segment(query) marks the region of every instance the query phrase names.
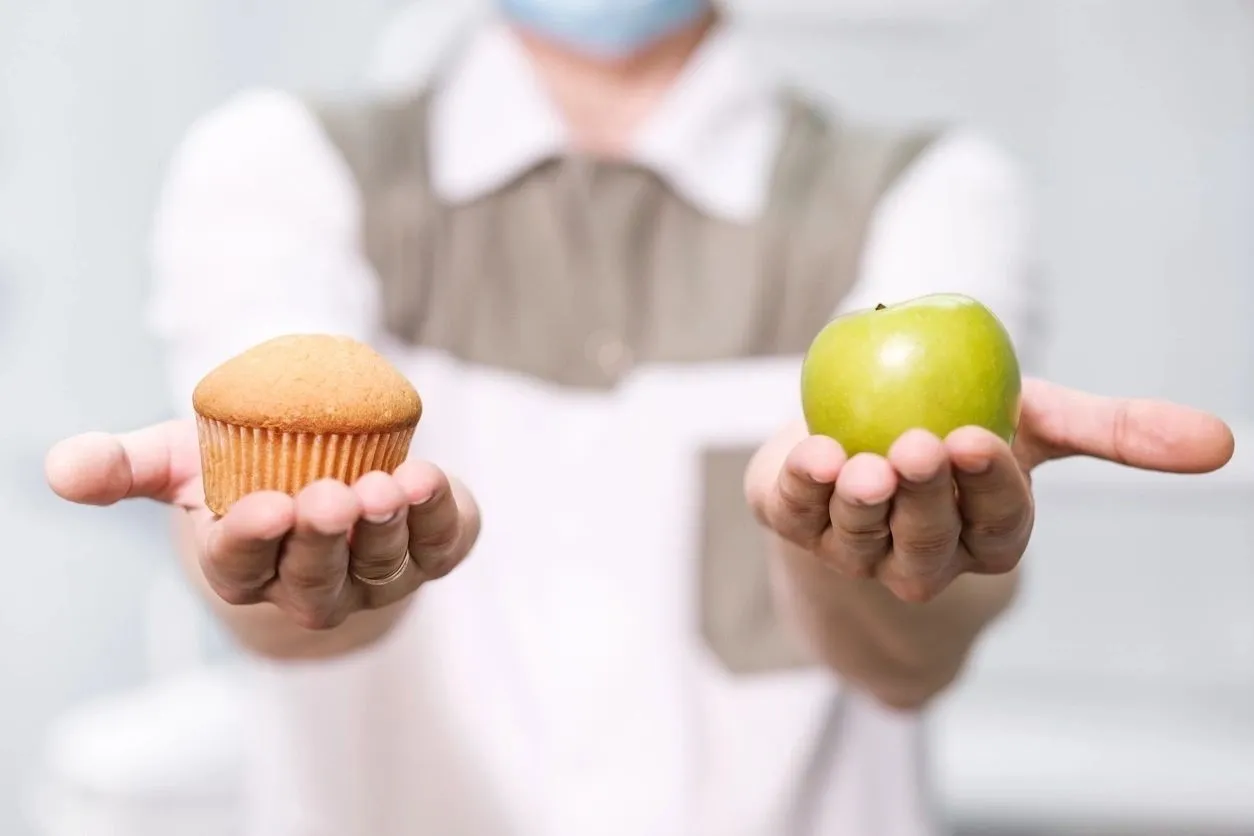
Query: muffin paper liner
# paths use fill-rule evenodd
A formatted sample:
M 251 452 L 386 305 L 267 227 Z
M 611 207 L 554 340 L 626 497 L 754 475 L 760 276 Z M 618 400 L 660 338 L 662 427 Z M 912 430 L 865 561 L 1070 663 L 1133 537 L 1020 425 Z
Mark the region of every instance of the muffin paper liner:
M 272 490 L 294 495 L 311 483 L 328 477 L 350 484 L 370 471 L 393 472 L 406 458 L 415 428 L 387 433 L 343 434 L 286 433 L 274 430 L 245 427 L 197 416 L 206 504 L 214 514 L 223 515 L 239 499 L 252 492 Z

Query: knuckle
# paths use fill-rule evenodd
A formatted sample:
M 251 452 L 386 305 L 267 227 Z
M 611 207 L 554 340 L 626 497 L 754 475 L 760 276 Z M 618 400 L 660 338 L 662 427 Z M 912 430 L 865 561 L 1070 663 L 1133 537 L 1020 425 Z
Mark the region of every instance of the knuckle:
M 917 528 L 894 538 L 894 542 L 898 544 L 899 550 L 906 552 L 913 557 L 924 559 L 939 559 L 947 557 L 952 554 L 959 538 L 960 532 L 957 526 L 944 525 Z
M 291 568 L 283 574 L 283 583 L 298 595 L 311 595 L 331 591 L 338 588 L 341 578 L 328 570 L 316 570 L 300 568 Z
M 409 545 L 411 552 L 421 552 L 425 554 L 439 554 L 445 551 L 451 551 L 456 547 L 460 531 L 457 520 L 452 520 L 441 524 L 411 529 L 409 537 Z
M 968 527 L 972 537 L 983 540 L 998 540 L 1016 537 L 1022 532 L 1029 518 L 1025 513 L 1014 511 L 1009 511 L 996 514 L 972 521 Z
M 886 520 L 868 523 L 842 524 L 838 530 L 843 545 L 859 552 L 885 548 L 892 536 L 890 527 Z
M 959 472 L 960 479 L 958 492 L 959 496 L 986 498 L 1001 496 L 1016 486 L 1012 476 L 995 465 L 980 473 Z
M 778 491 L 780 508 L 783 513 L 799 517 L 809 518 L 826 509 L 815 502 L 811 495 L 793 485 L 790 479 L 781 479 Z

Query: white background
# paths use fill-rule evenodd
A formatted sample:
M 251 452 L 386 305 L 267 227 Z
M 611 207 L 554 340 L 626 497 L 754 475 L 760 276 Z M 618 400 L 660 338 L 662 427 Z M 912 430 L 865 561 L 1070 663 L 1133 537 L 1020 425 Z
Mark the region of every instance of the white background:
M 0 618 L 0 833 L 24 834 L 17 818 L 22 785 L 46 721 L 81 698 L 138 682 L 142 674 L 141 600 L 149 577 L 171 559 L 159 516 L 146 506 L 108 514 L 60 507 L 42 486 L 38 459 L 52 438 L 88 428 L 122 429 L 165 416 L 157 356 L 141 325 L 146 224 L 164 157 L 189 119 L 241 84 L 260 81 L 317 89 L 348 87 L 365 64 L 371 38 L 397 3 L 372 0 L 0 0 L 0 494 L 7 593 Z M 958 119 L 979 123 L 1019 156 L 1037 189 L 1050 341 L 1042 370 L 1063 382 L 1110 392 L 1159 395 L 1186 400 L 1242 422 L 1254 421 L 1254 184 L 1254 5 L 1238 0 L 1048 0 L 957 3 L 958 14 L 897 19 L 837 14 L 818 0 L 744 0 L 764 52 L 807 85 L 863 115 L 889 120 Z M 1172 488 L 1148 500 L 1137 486 L 1113 493 L 1056 490 L 1045 498 L 1026 606 L 989 643 L 948 727 L 988 733 L 978 722 L 990 701 L 1031 720 L 1076 703 L 1080 694 L 1121 706 L 1131 695 L 1172 704 L 1144 722 L 1159 727 L 1233 702 L 1254 705 L 1254 529 L 1250 491 L 1179 501 Z M 960 800 L 979 787 L 990 757 L 1003 773 L 1034 754 L 994 748 L 995 736 L 946 750 Z M 1254 723 L 1240 713 L 1221 719 L 1228 738 L 1239 739 Z

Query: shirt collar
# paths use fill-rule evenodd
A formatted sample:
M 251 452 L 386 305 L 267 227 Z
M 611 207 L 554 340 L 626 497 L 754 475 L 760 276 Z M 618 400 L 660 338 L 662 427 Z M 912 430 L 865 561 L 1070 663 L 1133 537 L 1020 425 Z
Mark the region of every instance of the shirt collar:
M 784 108 L 774 88 L 752 63 L 736 34 L 724 25 L 711 33 L 635 139 L 629 151 L 630 161 L 650 169 L 702 212 L 731 221 L 749 222 L 760 216 L 767 198 L 774 161 L 784 126 Z M 516 38 L 502 23 L 494 22 L 476 34 L 442 80 L 432 103 L 431 144 L 432 183 L 440 197 L 454 203 L 470 202 L 497 190 L 543 161 L 562 155 L 569 146 L 567 130 Z

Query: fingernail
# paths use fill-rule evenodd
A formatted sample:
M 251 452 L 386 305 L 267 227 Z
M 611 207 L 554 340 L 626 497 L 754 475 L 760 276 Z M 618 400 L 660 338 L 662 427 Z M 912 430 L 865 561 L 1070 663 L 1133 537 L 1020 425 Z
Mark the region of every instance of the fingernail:
M 869 508 L 877 507 L 886 503 L 891 498 L 892 493 L 882 496 L 878 495 L 870 496 L 857 496 L 852 499 L 852 504 L 860 507 Z
M 957 463 L 958 469 L 965 473 L 972 475 L 979 475 L 987 472 L 991 467 L 991 461 L 985 460 L 981 461 L 962 463 Z
M 421 499 L 411 502 L 411 507 L 419 507 L 429 504 L 434 498 L 436 494 L 433 493 Z
M 385 515 L 366 515 L 364 519 L 367 522 L 374 525 L 385 525 L 395 520 L 399 515 L 400 511 L 394 511 Z

